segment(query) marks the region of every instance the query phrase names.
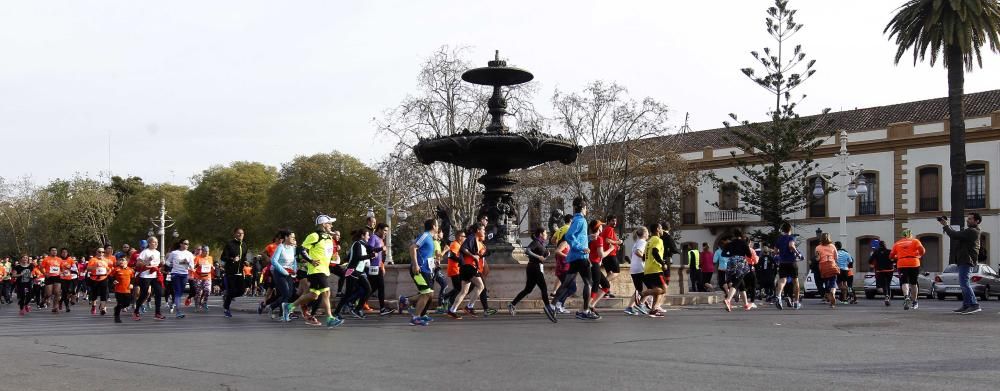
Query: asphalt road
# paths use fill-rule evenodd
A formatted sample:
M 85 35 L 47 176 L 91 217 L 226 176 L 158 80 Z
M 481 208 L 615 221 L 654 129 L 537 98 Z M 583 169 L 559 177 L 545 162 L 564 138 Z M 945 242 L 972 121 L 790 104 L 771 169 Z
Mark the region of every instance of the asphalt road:
M 281 324 L 245 311 L 228 320 L 217 310 L 177 320 L 112 323 L 111 317 L 93 318 L 79 306 L 73 313 L 54 315 L 43 310 L 18 318 L 15 305 L 0 307 L 0 346 L 4 364 L 0 366 L 0 390 L 297 390 L 301 389 L 404 390 L 717 390 L 774 389 L 937 390 L 944 389 L 983 390 L 1000 388 L 1000 345 L 996 338 L 1000 330 L 1000 304 L 983 302 L 984 312 L 966 317 L 949 313 L 959 302 L 923 300 L 919 311 L 903 311 L 898 300 L 888 309 L 877 300 L 831 310 L 809 299 L 800 311 L 770 309 L 726 313 L 714 305 L 674 309 L 661 319 L 606 313 L 601 321 L 589 322 L 564 317 L 555 325 L 539 314 L 456 320 L 440 319 L 427 327 L 408 327 L 404 316 L 352 320 L 336 329 Z M 252 298 L 240 304 L 249 309 Z

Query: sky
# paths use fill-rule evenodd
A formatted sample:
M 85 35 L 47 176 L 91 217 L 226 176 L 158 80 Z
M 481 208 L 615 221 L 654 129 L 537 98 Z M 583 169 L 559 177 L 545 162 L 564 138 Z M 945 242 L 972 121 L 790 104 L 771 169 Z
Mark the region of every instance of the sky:
M 509 62 L 532 72 L 538 85 L 537 108 L 550 116 L 553 90 L 580 91 L 592 80 L 614 81 L 627 88 L 633 98 L 651 97 L 670 106 L 673 126 L 679 129 L 689 111 L 693 130 L 718 128 L 731 112 L 751 120 L 763 120 L 772 98 L 738 70 L 754 64 L 749 52 L 774 45 L 764 31 L 765 9 L 774 2 L 763 0 L 676 1 L 299 1 L 181 1 L 159 2 L 115 1 L 8 1 L 0 4 L 0 127 L 4 148 L 0 176 L 9 179 L 28 175 L 37 183 L 79 175 L 138 175 L 148 183 L 165 182 L 188 185 L 192 176 L 213 165 L 249 159 L 278 167 L 296 156 L 337 150 L 370 163 L 389 152 L 390 145 L 377 138 L 375 121 L 416 91 L 416 77 L 424 60 L 441 45 L 467 46 L 470 61 L 483 67 L 497 49 Z M 806 25 L 793 40 L 815 61 L 818 72 L 798 90 L 809 96 L 798 109 L 804 116 L 828 107 L 835 111 L 941 97 L 948 93 L 944 67 L 921 63 L 914 67 L 908 54 L 899 66 L 893 64 L 895 49 L 882 30 L 902 0 L 791 1 L 797 21 Z M 966 75 L 966 93 L 1000 88 L 1000 56 L 986 51 L 983 68 Z

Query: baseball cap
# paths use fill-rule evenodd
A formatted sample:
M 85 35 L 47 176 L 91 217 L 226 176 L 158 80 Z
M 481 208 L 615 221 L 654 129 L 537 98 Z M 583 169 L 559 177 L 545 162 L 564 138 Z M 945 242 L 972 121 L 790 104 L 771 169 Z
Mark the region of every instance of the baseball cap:
M 324 214 L 325 215 L 320 215 L 316 218 L 315 223 L 316 225 L 320 225 L 328 223 L 332 223 L 336 221 L 336 219 Z

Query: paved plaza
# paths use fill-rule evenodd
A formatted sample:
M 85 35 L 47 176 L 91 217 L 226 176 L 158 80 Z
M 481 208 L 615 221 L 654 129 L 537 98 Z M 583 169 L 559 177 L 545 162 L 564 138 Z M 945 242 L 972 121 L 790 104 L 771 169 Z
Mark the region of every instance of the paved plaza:
M 665 318 L 628 317 L 608 311 L 600 322 L 586 322 L 564 317 L 554 325 L 538 314 L 455 320 L 440 318 L 429 327 L 408 326 L 403 316 L 352 320 L 338 329 L 314 328 L 299 323 L 281 324 L 242 310 L 229 320 L 218 311 L 155 323 L 149 316 L 140 322 L 112 323 L 111 317 L 93 318 L 79 305 L 73 313 L 54 315 L 40 310 L 22 318 L 8 306 L 0 309 L 0 328 L 5 364 L 0 366 L 1 390 L 296 390 L 300 389 L 407 390 L 631 390 L 808 389 L 935 390 L 944 389 L 979 390 L 998 389 L 1000 304 L 985 302 L 982 313 L 963 317 L 949 313 L 960 302 L 923 300 L 920 310 L 903 312 L 900 300 L 887 309 L 877 300 L 831 310 L 809 299 L 801 311 L 766 309 L 725 314 L 718 306 L 697 306 L 671 309 Z M 242 299 L 240 308 L 250 309 L 253 299 Z

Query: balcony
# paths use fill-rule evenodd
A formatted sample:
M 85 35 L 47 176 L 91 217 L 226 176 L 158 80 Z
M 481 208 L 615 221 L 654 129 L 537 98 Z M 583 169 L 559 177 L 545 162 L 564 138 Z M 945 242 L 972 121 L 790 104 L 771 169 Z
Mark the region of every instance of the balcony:
M 745 215 L 736 210 L 722 210 L 716 211 L 704 212 L 703 224 L 708 225 L 716 224 L 717 225 L 741 223 L 750 221 L 751 216 Z
M 918 211 L 923 212 L 936 211 L 940 211 L 939 201 L 939 197 L 919 197 L 919 206 Z
M 875 201 L 860 201 L 859 204 L 858 215 L 877 215 L 877 205 Z
M 981 193 L 979 194 L 967 194 L 966 198 L 966 202 L 965 209 L 986 209 L 986 195 Z

